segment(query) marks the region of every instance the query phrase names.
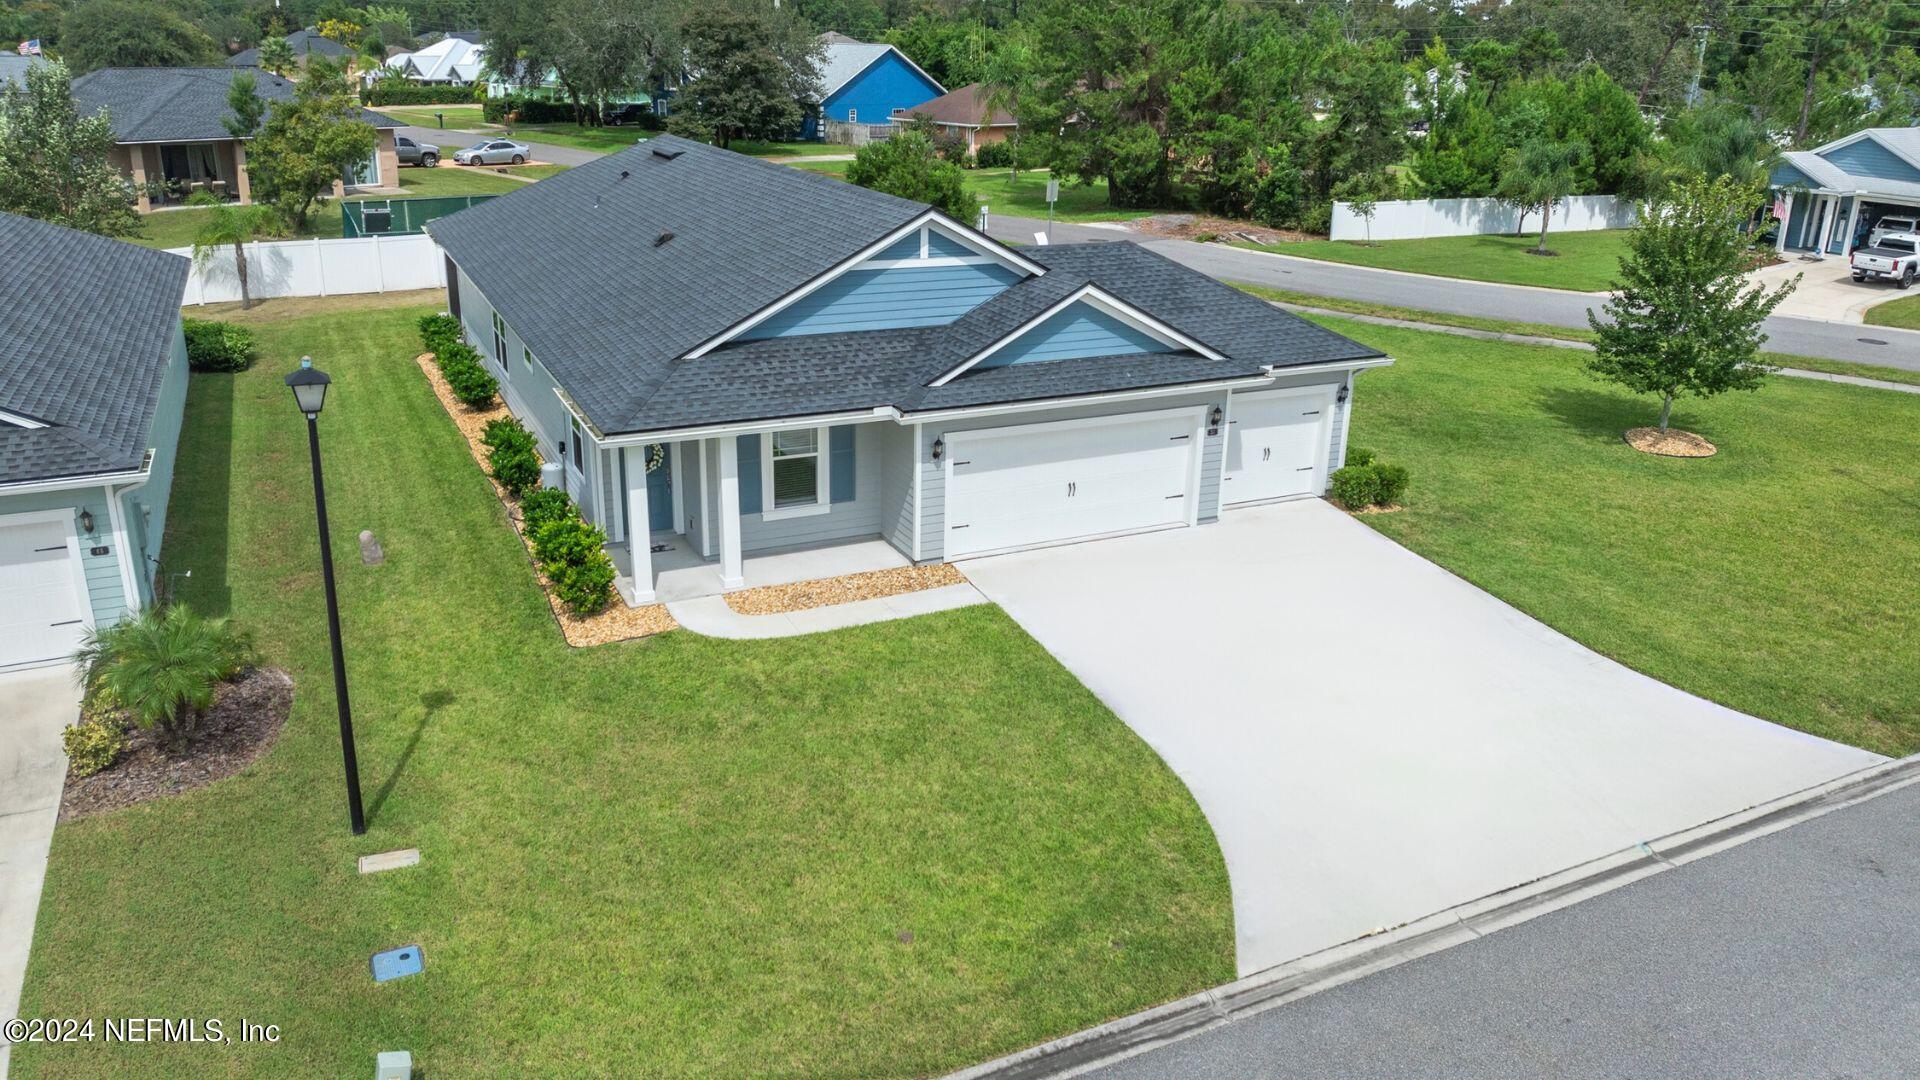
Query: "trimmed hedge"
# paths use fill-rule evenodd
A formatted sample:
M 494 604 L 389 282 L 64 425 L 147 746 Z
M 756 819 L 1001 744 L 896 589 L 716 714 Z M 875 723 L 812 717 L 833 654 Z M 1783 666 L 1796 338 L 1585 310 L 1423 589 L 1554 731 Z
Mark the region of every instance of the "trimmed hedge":
M 253 333 L 244 327 L 217 321 L 185 318 L 182 323 L 189 366 L 193 371 L 230 373 L 243 371 L 250 367 L 255 356 L 255 339 Z
M 1404 466 L 1382 462 L 1371 450 L 1350 447 L 1347 456 L 1347 464 L 1329 477 L 1329 497 L 1337 504 L 1350 511 L 1377 506 L 1394 506 L 1402 500 L 1410 484 L 1410 473 Z
M 449 314 L 436 314 L 421 317 L 418 322 L 419 332 L 426 349 L 438 355 L 449 346 L 460 343 L 462 339 L 462 328 L 460 322 Z
M 574 614 L 584 616 L 604 610 L 612 601 L 616 571 L 604 548 L 607 539 L 603 531 L 584 522 L 571 498 L 557 489 L 539 489 L 528 494 L 521 503 L 525 531 L 536 561 L 551 582 L 555 596 Z
M 981 169 L 1004 168 L 1014 168 L 1016 163 L 1016 155 L 1013 145 L 1007 141 L 1002 141 L 984 143 L 979 146 L 974 155 L 975 165 Z
M 491 420 L 483 431 L 482 443 L 489 448 L 488 465 L 494 479 L 516 498 L 537 487 L 540 475 L 540 463 L 534 437 L 517 419 L 509 417 Z
M 489 123 L 503 123 L 508 113 L 517 113 L 517 122 L 533 124 L 546 123 L 575 123 L 576 117 L 573 105 L 569 102 L 556 102 L 530 98 L 488 98 L 483 107 L 483 117 Z M 593 111 L 590 107 L 583 107 L 583 115 L 591 115 Z
M 482 366 L 479 353 L 464 342 L 459 322 L 448 315 L 429 315 L 421 318 L 418 323 L 423 343 L 435 356 L 436 363 L 456 398 L 469 407 L 480 408 L 490 405 L 498 393 L 498 381 Z
M 389 78 L 381 80 L 362 92 L 363 103 L 370 107 L 388 105 L 472 104 L 485 99 L 485 86 L 428 85 L 411 83 L 401 79 Z

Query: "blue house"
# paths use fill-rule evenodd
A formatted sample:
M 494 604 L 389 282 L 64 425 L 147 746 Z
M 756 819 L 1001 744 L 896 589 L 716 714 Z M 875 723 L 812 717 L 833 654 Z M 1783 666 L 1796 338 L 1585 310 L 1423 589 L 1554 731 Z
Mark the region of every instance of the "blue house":
M 89 628 L 108 626 L 154 600 L 174 462 L 187 390 L 187 362 L 179 308 L 191 263 L 184 258 L 0 212 L 0 249 L 14 254 L 0 262 L 0 670 L 66 662 Z
M 448 260 L 449 307 L 498 379 L 508 407 L 526 423 L 586 517 L 608 533 L 621 595 L 632 605 L 708 596 L 754 584 L 790 555 L 824 566 L 860 550 L 884 566 L 929 563 L 1123 533 L 1205 526 L 1238 506 L 1321 495 L 1343 461 L 1355 373 L 1391 362 L 1377 350 L 1337 335 L 1132 243 L 1006 247 L 930 206 L 671 136 L 660 136 L 427 225 Z
M 1861 243 L 1883 216 L 1920 217 L 1920 128 L 1903 128 L 1868 128 L 1813 150 L 1785 152 L 1769 177 L 1776 199 L 1776 215 L 1782 219 L 1776 245 L 1780 252 L 1801 252 L 1817 257 L 1844 256 Z
M 881 125 L 891 124 L 893 116 L 946 94 L 945 89 L 894 45 L 864 43 L 832 32 L 821 36 L 826 50 L 821 68 L 821 101 L 808 109 L 801 136 L 811 140 L 827 137 L 826 123 Z

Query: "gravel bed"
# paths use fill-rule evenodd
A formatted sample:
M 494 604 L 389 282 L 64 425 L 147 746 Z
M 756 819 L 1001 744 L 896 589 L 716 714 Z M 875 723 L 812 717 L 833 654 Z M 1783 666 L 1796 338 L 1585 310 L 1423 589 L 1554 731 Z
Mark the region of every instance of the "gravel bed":
M 216 688 L 213 703 L 201 719 L 194 737 L 181 749 L 167 746 L 159 729 L 129 731 L 129 745 L 111 767 L 92 776 L 78 777 L 69 772 L 63 792 L 58 820 L 67 821 L 185 792 L 239 772 L 263 755 L 276 742 L 289 714 L 293 698 L 293 680 L 284 670 L 269 667 L 251 669 Z
M 798 611 L 964 583 L 966 579 L 951 564 L 942 563 L 925 566 L 911 566 L 856 573 L 837 577 L 755 588 L 725 594 L 725 602 L 735 612 L 748 615 L 772 614 Z
M 631 608 L 617 595 L 607 609 L 593 616 L 575 616 L 553 595 L 550 580 L 534 565 L 535 576 L 546 596 L 566 641 L 572 646 L 583 647 L 649 636 L 678 628 L 676 623 L 662 604 Z M 505 507 L 511 525 L 526 547 L 521 515 L 515 500 L 491 476 L 486 467 L 487 449 L 481 441 L 487 422 L 511 415 L 503 403 L 486 409 L 468 408 L 455 397 L 438 368 L 432 352 L 422 354 L 415 359 L 434 392 L 466 440 L 471 453 Z

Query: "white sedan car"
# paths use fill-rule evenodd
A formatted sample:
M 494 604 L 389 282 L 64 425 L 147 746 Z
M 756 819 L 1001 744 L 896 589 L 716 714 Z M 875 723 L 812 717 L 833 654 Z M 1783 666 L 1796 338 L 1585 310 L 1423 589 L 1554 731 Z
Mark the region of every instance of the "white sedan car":
M 454 161 L 459 165 L 522 164 L 531 157 L 530 147 L 525 144 L 503 139 L 490 139 L 460 150 L 454 154 Z

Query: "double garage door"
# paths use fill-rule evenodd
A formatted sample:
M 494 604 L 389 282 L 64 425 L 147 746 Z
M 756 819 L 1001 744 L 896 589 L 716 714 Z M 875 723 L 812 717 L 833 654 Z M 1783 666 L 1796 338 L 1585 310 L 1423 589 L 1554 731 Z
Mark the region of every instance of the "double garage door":
M 1191 408 L 947 434 L 945 554 L 946 558 L 1193 522 L 1197 497 L 1199 445 L 1203 434 L 1204 409 Z
M 89 623 L 82 578 L 75 553 L 70 510 L 56 515 L 35 515 L 33 519 L 9 523 L 0 518 L 0 669 L 64 659 L 76 650 Z

